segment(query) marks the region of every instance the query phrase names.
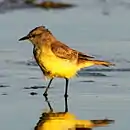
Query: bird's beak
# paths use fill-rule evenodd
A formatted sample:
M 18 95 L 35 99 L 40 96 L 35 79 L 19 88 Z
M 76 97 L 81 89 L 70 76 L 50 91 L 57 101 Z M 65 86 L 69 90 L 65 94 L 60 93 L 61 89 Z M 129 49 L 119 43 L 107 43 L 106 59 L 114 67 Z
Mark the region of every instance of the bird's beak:
M 25 36 L 19 39 L 19 41 L 26 40 L 30 39 L 29 38 L 28 34 L 27 36 Z

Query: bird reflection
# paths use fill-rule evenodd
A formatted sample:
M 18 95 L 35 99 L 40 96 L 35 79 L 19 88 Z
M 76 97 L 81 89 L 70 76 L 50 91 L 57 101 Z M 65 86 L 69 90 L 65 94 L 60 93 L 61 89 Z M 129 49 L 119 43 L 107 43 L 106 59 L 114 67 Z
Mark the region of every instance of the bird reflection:
M 54 112 L 47 97 L 45 97 L 45 99 L 48 105 L 50 110 L 48 111 L 50 112 L 43 112 L 42 115 L 39 120 L 37 124 L 34 129 L 35 130 L 92 130 L 92 128 L 97 127 L 108 126 L 106 125 L 110 124 L 114 122 L 114 120 L 105 119 L 101 120 L 80 120 L 75 117 L 75 115 L 69 112 L 68 113 L 68 108 L 67 97 L 65 97 L 65 108 L 64 112 Z

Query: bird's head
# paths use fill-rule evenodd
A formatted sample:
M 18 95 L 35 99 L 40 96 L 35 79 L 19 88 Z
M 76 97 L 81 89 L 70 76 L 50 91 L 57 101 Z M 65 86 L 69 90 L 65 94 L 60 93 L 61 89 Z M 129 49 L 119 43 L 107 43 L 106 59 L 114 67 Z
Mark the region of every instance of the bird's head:
M 52 34 L 49 30 L 44 27 L 46 26 L 40 26 L 38 27 L 37 27 L 32 30 L 25 36 L 19 39 L 19 41 L 26 40 L 28 40 L 32 42 L 33 45 L 34 43 L 34 45 L 43 43 L 45 40 L 49 40 L 54 39 L 53 35 Z

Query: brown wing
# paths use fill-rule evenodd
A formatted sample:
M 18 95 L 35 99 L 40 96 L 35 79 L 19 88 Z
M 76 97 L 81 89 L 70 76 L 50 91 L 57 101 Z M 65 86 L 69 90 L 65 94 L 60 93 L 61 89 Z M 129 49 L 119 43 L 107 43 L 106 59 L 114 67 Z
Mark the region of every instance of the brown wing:
M 58 41 L 55 42 L 51 44 L 51 49 L 54 54 L 58 57 L 65 59 L 72 60 L 76 58 L 77 58 L 78 54 L 78 52 L 70 48 L 66 45 Z
M 81 53 L 83 52 L 79 52 L 70 48 L 66 45 L 58 41 L 55 42 L 51 44 L 51 49 L 54 54 L 59 57 L 65 59 L 69 59 L 70 60 L 75 58 L 84 59 L 93 58 L 95 57 L 89 56 L 88 55 Z
M 88 59 L 93 58 L 95 57 L 91 56 L 85 54 L 81 52 L 78 53 L 78 58 L 83 59 Z

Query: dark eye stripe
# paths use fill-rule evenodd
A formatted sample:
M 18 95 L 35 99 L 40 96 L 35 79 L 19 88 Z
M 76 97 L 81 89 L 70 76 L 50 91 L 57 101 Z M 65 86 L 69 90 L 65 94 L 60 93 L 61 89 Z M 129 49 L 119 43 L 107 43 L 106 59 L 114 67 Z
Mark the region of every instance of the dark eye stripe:
M 31 37 L 35 37 L 37 35 L 31 35 Z
M 34 35 L 30 35 L 29 38 L 33 38 L 42 34 L 32 34 Z

